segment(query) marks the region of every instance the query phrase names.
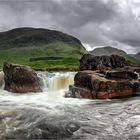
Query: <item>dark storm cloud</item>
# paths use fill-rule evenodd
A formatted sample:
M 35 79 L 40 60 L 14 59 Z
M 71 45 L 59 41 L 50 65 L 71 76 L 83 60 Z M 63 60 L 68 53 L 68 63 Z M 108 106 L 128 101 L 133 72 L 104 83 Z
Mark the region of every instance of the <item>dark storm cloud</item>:
M 115 11 L 112 9 L 113 7 L 112 3 L 110 1 L 110 6 L 109 6 L 102 1 L 100 0 L 95 0 L 93 1 L 63 1 L 63 4 L 57 4 L 54 2 L 52 2 L 54 7 L 53 8 L 49 8 L 49 10 L 48 10 L 45 8 L 46 11 L 53 13 L 56 17 L 57 20 L 64 26 L 69 27 L 67 28 L 72 27 L 76 28 L 78 27 L 83 26 L 88 23 L 91 22 L 95 23 L 99 23 L 104 22 L 108 20 L 113 16 Z M 51 10 L 54 9 L 56 10 Z
M 127 51 L 127 48 L 131 49 L 133 52 L 140 51 L 139 47 L 140 41 L 140 36 L 139 34 L 140 30 L 140 26 L 139 21 L 136 17 L 135 7 L 139 9 L 138 4 L 134 3 L 128 3 L 127 0 L 123 0 L 123 2 L 120 0 L 39 0 L 33 0 L 35 1 L 29 0 L 7 0 L 3 1 L 0 1 L 0 30 L 3 31 L 18 27 L 37 27 L 54 29 L 62 31 L 73 35 L 77 37 L 85 44 L 87 44 L 92 47 L 96 46 L 113 45 L 117 44 L 116 46 L 121 48 Z
M 125 43 L 132 46 L 139 47 L 140 47 L 140 40 L 133 38 L 135 39 L 131 38 L 126 40 L 123 39 L 121 42 Z

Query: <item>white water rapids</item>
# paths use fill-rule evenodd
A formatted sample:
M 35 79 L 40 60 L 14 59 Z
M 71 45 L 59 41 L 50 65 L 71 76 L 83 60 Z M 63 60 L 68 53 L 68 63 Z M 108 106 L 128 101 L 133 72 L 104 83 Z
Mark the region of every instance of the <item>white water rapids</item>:
M 103 100 L 92 100 L 82 99 L 64 98 L 64 91 L 68 90 L 68 86 L 73 83 L 75 72 L 55 72 L 51 73 L 45 72 L 38 72 L 38 76 L 42 79 L 43 88 L 43 92 L 39 93 L 35 93 L 19 94 L 11 93 L 3 90 L 3 87 L 1 87 L 0 94 L 0 139 L 51 139 L 53 140 L 57 139 L 64 140 L 100 140 L 127 140 L 129 139 L 140 140 L 140 96 L 125 99 Z M 0 76 L 0 81 L 2 79 Z

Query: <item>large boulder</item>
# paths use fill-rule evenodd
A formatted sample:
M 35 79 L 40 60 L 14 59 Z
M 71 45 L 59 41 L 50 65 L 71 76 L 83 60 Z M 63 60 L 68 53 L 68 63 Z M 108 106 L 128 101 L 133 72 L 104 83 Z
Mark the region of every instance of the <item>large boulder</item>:
M 120 68 L 125 66 L 128 65 L 128 64 L 124 57 L 118 56 L 119 55 L 103 56 L 95 56 L 90 54 L 87 54 L 83 55 L 83 56 L 80 61 L 80 70 L 98 70 L 102 71 L 104 70 L 108 70 L 120 67 Z
M 131 77 L 131 80 L 129 76 L 124 78 L 115 77 L 113 80 L 113 78 L 109 79 L 103 74 L 97 73 L 93 71 L 79 71 L 75 76 L 74 82 L 74 86 L 70 86 L 71 97 L 81 98 L 96 99 L 121 98 L 126 97 L 130 97 L 134 95 L 136 91 L 139 86 L 139 81 L 136 79 Z M 123 71 L 122 73 L 124 73 Z
M 133 96 L 137 92 L 139 92 L 140 88 L 140 82 L 138 78 L 139 74 L 135 72 L 136 69 L 132 70 L 130 68 L 128 69 L 126 68 L 130 67 L 126 60 L 122 57 L 117 55 L 105 56 L 95 56 L 90 54 L 86 54 L 81 58 L 80 63 L 80 69 L 81 71 L 76 74 L 74 80 L 74 85 L 70 86 L 69 90 L 70 91 L 66 93 L 66 97 L 82 98 L 95 99 L 107 99 L 129 97 Z M 139 70 L 137 67 L 137 72 Z
M 38 92 L 42 90 L 41 89 L 39 79 L 37 76 L 37 75 L 34 70 L 33 70 L 29 67 L 16 64 L 9 64 L 5 63 L 3 67 L 4 77 L 5 85 L 4 89 L 11 92 L 20 93 L 34 92 Z

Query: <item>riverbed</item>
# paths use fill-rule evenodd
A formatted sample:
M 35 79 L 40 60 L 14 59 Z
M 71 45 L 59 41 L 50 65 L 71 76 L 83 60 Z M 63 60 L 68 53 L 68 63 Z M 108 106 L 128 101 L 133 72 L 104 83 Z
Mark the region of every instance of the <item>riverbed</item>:
M 33 139 L 72 140 L 126 140 L 130 139 L 135 140 L 140 140 L 140 96 L 122 99 L 104 100 L 73 99 L 75 98 L 64 98 L 65 91 L 67 91 L 70 84 L 73 84 L 74 72 L 64 72 L 60 73 L 56 72 L 51 73 L 43 72 L 37 73 L 41 79 L 42 77 L 42 84 L 43 92 L 39 93 L 34 93 L 20 94 L 12 93 L 5 91 L 1 86 L 0 95 L 0 139 Z

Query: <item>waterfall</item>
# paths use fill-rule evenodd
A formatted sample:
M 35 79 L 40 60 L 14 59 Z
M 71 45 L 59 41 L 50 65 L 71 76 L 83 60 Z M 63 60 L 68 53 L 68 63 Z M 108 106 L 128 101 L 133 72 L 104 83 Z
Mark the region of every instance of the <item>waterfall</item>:
M 140 79 L 140 73 L 138 73 L 138 79 Z
M 137 78 L 140 79 L 140 73 L 136 72 L 133 73 L 137 74 Z
M 42 86 L 43 91 L 48 91 L 49 87 L 49 78 L 50 76 L 48 72 L 37 72 L 37 76 L 39 77 L 41 86 Z
M 138 73 L 138 75 L 139 85 L 138 92 L 140 92 L 140 73 Z
M 4 75 L 3 71 L 0 71 L 0 89 L 4 89 Z
M 37 74 L 40 79 L 41 79 L 41 83 L 43 91 L 55 91 L 64 89 L 68 89 L 69 85 L 73 84 L 74 82 L 74 78 L 75 72 L 57 72 L 53 73 L 45 72 L 38 72 Z
M 56 91 L 60 90 L 64 89 L 62 90 L 67 90 L 70 84 L 71 86 L 74 82 L 74 78 L 75 72 L 52 72 L 54 73 L 48 72 L 37 72 L 37 76 L 38 76 L 40 80 L 40 84 L 41 84 L 43 92 L 50 91 Z M 2 70 L 0 73 L 0 89 L 4 89 L 4 74 Z
M 74 82 L 74 77 L 75 73 L 69 72 L 65 72 L 67 73 L 57 73 L 52 77 L 50 79 L 50 88 L 49 86 L 50 90 L 56 90 L 54 91 L 64 89 L 68 89 L 69 85 L 73 84 Z
M 123 140 L 132 139 L 139 139 L 140 129 L 140 112 L 140 103 L 139 105 L 140 96 L 126 99 L 100 100 L 93 100 L 66 98 L 62 96 L 64 90 L 67 90 L 69 84 L 73 84 L 75 72 L 37 72 L 37 74 L 40 79 L 42 86 L 43 92 L 37 93 L 33 93 L 19 94 L 8 92 L 0 88 L 0 139 L 66 139 L 105 139 L 125 139 Z M 0 83 L 4 84 L 4 76 L 3 72 L 0 72 Z
M 137 78 L 139 82 L 139 86 L 136 90 L 136 95 L 140 95 L 140 73 L 136 72 L 133 73 L 137 74 Z

